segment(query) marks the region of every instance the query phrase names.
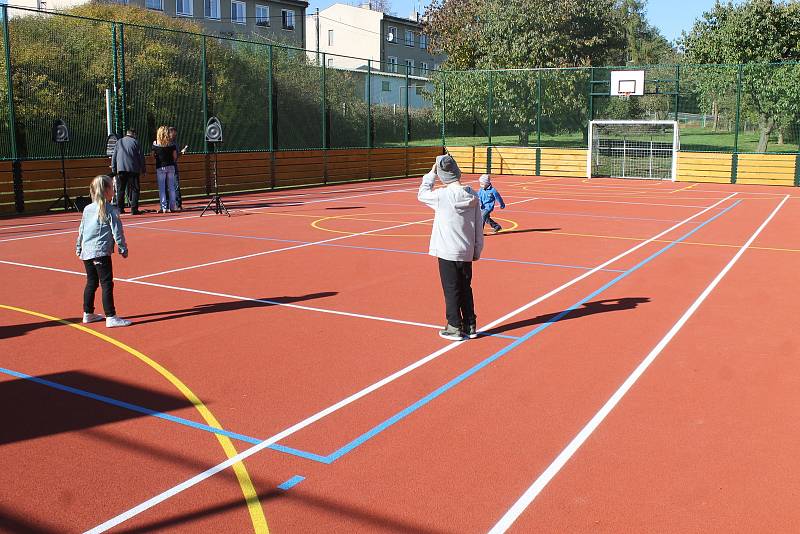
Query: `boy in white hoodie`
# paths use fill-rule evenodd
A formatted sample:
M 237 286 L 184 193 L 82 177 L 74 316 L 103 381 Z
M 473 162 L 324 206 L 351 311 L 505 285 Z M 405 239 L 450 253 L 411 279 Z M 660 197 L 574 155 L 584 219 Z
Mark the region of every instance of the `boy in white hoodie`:
M 466 337 L 477 338 L 476 319 L 471 283 L 472 275 L 472 262 L 479 260 L 483 245 L 483 227 L 479 200 L 475 191 L 460 183 L 461 172 L 454 158 L 450 154 L 437 157 L 432 170 L 424 176 L 418 194 L 418 200 L 436 210 L 431 237 L 429 254 L 438 258 L 439 271 L 445 299 L 447 324 L 438 334 L 443 338 L 460 341 Z M 434 190 L 434 183 L 437 175 L 445 187 Z

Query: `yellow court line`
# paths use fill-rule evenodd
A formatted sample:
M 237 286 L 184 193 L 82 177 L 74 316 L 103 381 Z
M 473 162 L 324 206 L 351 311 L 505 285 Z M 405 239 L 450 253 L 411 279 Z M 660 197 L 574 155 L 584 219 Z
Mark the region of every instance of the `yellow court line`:
M 697 186 L 699 184 L 695 183 L 692 183 L 694 184 L 690 184 L 682 188 L 670 191 L 669 192 L 670 194 L 674 194 L 674 193 L 686 190 L 691 189 Z
M 406 221 L 363 219 L 355 218 L 359 216 L 339 215 L 341 216 L 329 216 L 320 218 L 312 222 L 311 225 L 314 229 L 332 233 L 348 235 L 355 235 L 359 232 L 354 232 L 330 229 L 320 225 L 328 220 L 343 220 L 366 221 L 388 223 L 406 223 Z M 387 237 L 429 237 L 430 234 L 386 234 L 377 232 L 370 234 L 364 234 L 368 236 Z M 503 221 L 512 225 L 503 231 L 510 231 L 519 227 L 519 224 L 515 221 L 498 217 L 494 217 L 495 220 Z M 374 213 L 374 215 L 406 215 L 402 214 L 389 212 L 383 212 L 379 213 Z M 432 222 L 414 222 L 406 224 L 432 224 Z
M 1 308 L 37 317 L 66 325 L 96 337 L 129 353 L 155 370 L 180 391 L 192 404 L 208 425 L 223 430 L 222 426 L 205 404 L 177 377 L 157 362 L 135 349 L 122 342 L 79 324 L 73 323 L 62 319 L 26 309 L 0 304 Z M 269 534 L 269 529 L 258 496 L 251 479 L 243 463 L 238 461 L 233 467 L 238 481 L 246 502 L 254 530 L 257 534 Z M 229 459 L 237 455 L 238 451 L 227 436 L 215 434 L 225 453 Z
M 561 235 L 579 237 L 584 237 L 617 240 L 640 241 L 644 241 L 648 239 L 642 238 L 623 236 L 616 236 L 575 233 L 553 231 L 544 233 L 542 235 Z M 734 248 L 741 248 L 741 245 L 732 244 L 716 243 L 698 242 L 682 241 L 677 244 L 715 247 Z M 749 250 L 761 250 L 787 252 L 800 252 L 800 249 L 750 246 Z M 651 242 L 664 243 L 673 243 L 676 241 L 668 240 L 654 240 Z

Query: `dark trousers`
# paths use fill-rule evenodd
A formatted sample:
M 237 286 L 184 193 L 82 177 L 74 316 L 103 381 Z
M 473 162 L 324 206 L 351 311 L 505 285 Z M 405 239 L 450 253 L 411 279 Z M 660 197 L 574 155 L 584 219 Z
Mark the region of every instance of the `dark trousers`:
M 102 300 L 105 315 L 108 317 L 116 315 L 114 303 L 113 292 L 114 285 L 112 263 L 110 256 L 104 256 L 88 260 L 84 260 L 84 265 L 87 277 L 86 285 L 84 291 L 84 298 L 83 311 L 86 313 L 94 313 L 94 304 L 95 294 L 99 284 L 102 288 Z
M 462 328 L 462 323 L 465 327 L 476 322 L 473 295 L 471 286 L 472 274 L 472 262 L 446 260 L 438 258 L 439 271 L 445 299 L 447 323 L 454 327 Z
M 138 208 L 140 192 L 140 186 L 139 173 L 120 171 L 117 175 L 117 193 L 116 204 L 121 211 L 125 206 L 125 196 L 127 191 L 128 202 L 133 213 L 138 212 Z
M 500 225 L 490 217 L 491 211 L 482 210 L 482 214 L 484 227 L 488 222 L 495 231 L 501 229 Z

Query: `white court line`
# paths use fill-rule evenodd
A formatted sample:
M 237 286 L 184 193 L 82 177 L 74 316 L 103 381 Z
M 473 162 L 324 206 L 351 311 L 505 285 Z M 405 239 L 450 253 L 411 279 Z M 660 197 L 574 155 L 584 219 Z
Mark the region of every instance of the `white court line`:
M 686 208 L 703 208 L 703 205 L 692 205 L 674 204 L 654 203 L 638 202 L 616 201 L 604 200 L 582 199 L 540 196 L 540 200 L 558 200 L 578 202 L 605 203 L 633 205 L 656 206 L 677 207 Z M 507 197 L 512 198 L 519 198 L 519 195 L 508 194 Z M 536 193 L 541 195 L 541 192 Z M 732 194 L 739 194 L 737 192 Z
M 405 192 L 416 190 L 416 188 L 405 188 L 396 190 L 382 191 L 371 193 L 341 197 L 321 199 L 310 201 L 301 201 L 302 205 L 351 199 L 385 194 Z M 199 218 L 201 215 L 188 215 L 186 216 L 168 217 L 159 218 L 141 222 L 133 223 L 124 223 L 124 226 L 130 226 L 132 227 L 165 222 L 172 222 L 182 220 Z M 40 238 L 77 233 L 77 229 L 69 230 L 30 236 L 0 239 L 0 243 L 14 241 Z M 285 206 L 264 206 L 266 207 L 248 208 L 237 210 L 242 212 L 249 211 L 257 211 L 269 209 L 277 209 L 287 207 Z
M 371 230 L 358 233 L 344 235 L 318 241 L 305 243 L 241 256 L 173 269 L 160 272 L 133 277 L 127 280 L 133 281 L 179 272 L 246 259 L 282 252 L 294 250 L 333 242 L 351 238 L 400 228 L 432 221 L 432 218 L 425 219 Z M 535 197 L 515 202 L 514 204 L 528 202 L 536 199 Z
M 303 420 L 256 445 L 201 473 L 165 491 L 89 530 L 86 534 L 98 534 L 112 528 L 209 478 L 233 465 L 312 424 L 422 366 L 465 342 L 460 341 L 451 343 L 402 369 Z M 557 288 L 510 313 L 484 326 L 479 332 L 486 332 L 509 318 L 554 295 L 663 236 L 695 218 L 711 210 L 720 204 L 734 197 L 736 192 L 725 198 L 635 246 Z
M 722 270 L 718 274 L 686 311 L 587 424 L 566 447 L 493 527 L 488 534 L 503 534 L 535 499 L 598 427 L 681 329 L 749 247 L 790 197 L 786 194 L 783 199 Z

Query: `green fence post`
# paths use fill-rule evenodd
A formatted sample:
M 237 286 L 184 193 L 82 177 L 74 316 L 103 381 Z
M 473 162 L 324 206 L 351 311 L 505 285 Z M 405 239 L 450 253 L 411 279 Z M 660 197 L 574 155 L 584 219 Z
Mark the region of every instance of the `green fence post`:
M 537 107 L 536 114 L 537 136 L 537 147 L 541 147 L 541 101 L 542 97 L 541 78 L 541 73 L 538 74 L 537 81 Z M 537 163 L 538 161 L 540 152 L 537 149 Z M 538 162 L 537 164 L 537 175 L 538 173 Z
M 736 183 L 738 171 L 739 133 L 739 128 L 741 105 L 742 77 L 743 66 L 739 63 L 737 70 L 737 86 L 736 103 L 735 126 L 734 148 L 734 152 L 732 156 L 731 183 Z
M 9 123 L 9 131 L 12 160 L 18 160 L 18 153 L 15 127 L 16 129 L 15 113 L 13 93 L 13 82 L 11 65 L 10 42 L 8 20 L 8 9 L 7 5 L 0 6 L 2 18 L 2 24 L 3 42 L 5 54 L 5 69 L 7 88 L 7 99 Z
M 208 69 L 207 62 L 207 57 L 206 36 L 203 34 L 201 41 L 201 64 L 202 68 L 201 71 L 202 78 L 201 82 L 202 94 L 203 119 L 204 129 L 207 124 L 209 119 L 208 101 L 207 82 L 207 73 Z M 204 142 L 204 154 L 209 154 L 209 145 L 206 139 Z
M 267 79 L 268 85 L 268 125 L 269 129 L 268 138 L 268 148 L 270 152 L 274 152 L 274 134 L 273 130 L 274 126 L 273 108 L 274 104 L 273 97 L 273 49 L 272 45 L 268 45 L 268 75 Z
M 487 131 L 488 145 L 491 146 L 492 144 L 492 135 L 493 113 L 494 80 L 494 72 L 490 70 L 489 74 L 488 95 L 488 120 Z M 488 168 L 487 173 L 491 171 Z
M 794 184 L 796 187 L 800 187 L 800 154 L 796 155 L 795 170 Z
M 366 145 L 368 149 L 372 148 L 372 144 L 371 125 L 372 121 L 371 110 L 371 79 L 372 61 L 368 59 L 367 64 L 366 89 L 365 87 L 367 111 L 367 117 L 366 132 L 367 140 Z
M 409 86 L 410 82 L 409 75 L 410 77 L 410 67 L 407 63 L 406 67 L 405 86 L 405 128 L 404 139 L 405 147 L 408 148 L 409 144 L 409 130 L 410 126 L 409 113 L 410 90 Z
M 113 92 L 114 134 L 120 134 L 119 125 L 118 105 L 119 93 L 119 81 L 117 47 L 117 28 L 115 22 L 111 22 L 112 36 L 112 53 L 113 75 Z
M 680 93 L 680 65 L 676 65 L 676 70 L 675 77 L 676 75 L 675 84 L 675 95 L 674 97 L 675 113 L 674 115 L 676 123 L 679 119 L 679 115 Z
M 326 115 L 327 111 L 326 100 L 327 95 L 326 90 L 326 53 L 322 53 L 321 88 L 321 103 L 322 121 L 321 125 L 322 131 L 322 146 L 323 150 L 328 148 L 327 137 L 327 119 Z
M 127 96 L 126 81 L 125 58 L 124 24 L 119 23 L 119 33 L 120 71 L 121 97 L 122 101 L 121 106 L 121 131 L 125 131 L 129 128 L 127 114 Z
M 594 79 L 594 68 L 589 66 L 590 74 L 589 84 L 588 99 L 588 121 L 593 121 L 593 115 L 594 111 L 593 107 Z
M 442 94 L 441 117 L 441 139 L 443 149 L 446 145 L 446 134 L 445 130 L 446 112 L 446 73 L 442 72 Z

